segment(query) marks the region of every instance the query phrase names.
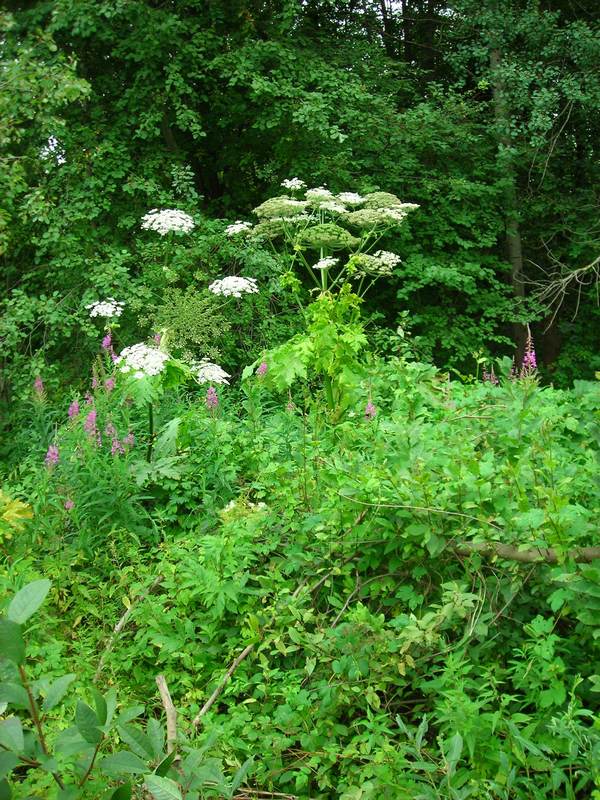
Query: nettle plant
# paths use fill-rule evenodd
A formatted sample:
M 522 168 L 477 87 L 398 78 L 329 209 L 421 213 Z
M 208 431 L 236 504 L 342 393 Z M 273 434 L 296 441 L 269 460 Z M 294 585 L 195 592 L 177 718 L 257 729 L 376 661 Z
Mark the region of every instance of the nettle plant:
M 298 379 L 306 379 L 311 373 L 321 378 L 328 408 L 335 413 L 342 412 L 355 398 L 356 390 L 365 378 L 358 355 L 368 343 L 360 317 L 360 305 L 363 297 L 376 281 L 390 275 L 401 261 L 399 255 L 379 248 L 382 239 L 405 221 L 408 214 L 419 207 L 414 203 L 404 203 L 394 194 L 379 191 L 361 195 L 354 192 L 334 193 L 323 187 L 310 189 L 297 177 L 281 183 L 290 193 L 268 199 L 253 210 L 259 220 L 257 224 L 238 221 L 226 228 L 226 235 L 269 244 L 287 262 L 289 269 L 281 276 L 281 284 L 293 293 L 305 315 L 307 329 L 263 357 L 269 367 L 267 380 L 277 391 L 286 390 Z M 303 272 L 317 298 L 305 308 L 301 299 L 301 282 L 297 271 Z
M 102 693 L 92 686 L 86 694 L 90 703 L 72 694 L 76 674 L 31 679 L 26 657 L 24 626 L 43 603 L 51 587 L 50 581 L 43 579 L 29 583 L 14 595 L 5 614 L 0 620 L 0 799 L 32 796 L 71 800 L 95 799 L 126 800 L 143 797 L 153 800 L 199 800 L 203 798 L 233 798 L 251 767 L 252 761 L 247 759 L 230 781 L 225 777 L 220 760 L 207 755 L 211 740 L 202 748 L 190 748 L 185 736 L 177 730 L 177 717 L 164 676 L 156 678 L 166 718 L 166 726 L 151 713 L 144 718 L 145 707 L 140 705 L 119 708 L 115 688 Z

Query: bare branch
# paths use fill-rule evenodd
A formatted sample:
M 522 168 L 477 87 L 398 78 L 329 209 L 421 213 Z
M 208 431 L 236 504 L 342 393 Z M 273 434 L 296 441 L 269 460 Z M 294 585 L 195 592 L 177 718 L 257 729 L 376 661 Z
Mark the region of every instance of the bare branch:
M 167 740 L 167 754 L 171 754 L 175 748 L 177 737 L 177 713 L 172 700 L 165 677 L 160 673 L 155 679 L 161 698 L 162 703 L 166 716 Z

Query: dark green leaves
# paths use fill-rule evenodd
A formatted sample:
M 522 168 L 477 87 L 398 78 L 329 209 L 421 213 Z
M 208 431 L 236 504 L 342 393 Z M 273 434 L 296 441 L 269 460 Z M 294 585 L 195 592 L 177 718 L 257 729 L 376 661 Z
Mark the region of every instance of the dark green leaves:
M 18 665 L 22 664 L 25 659 L 25 644 L 22 637 L 20 625 L 10 620 L 0 620 L 0 658 L 4 658 Z
M 100 724 L 97 716 L 93 709 L 83 701 L 78 701 L 76 708 L 75 719 L 75 724 L 81 735 L 85 740 L 91 744 L 96 744 L 100 742 L 102 737 L 102 733 L 100 729 Z
M 73 674 L 68 674 L 55 680 L 48 689 L 41 709 L 45 712 L 49 711 L 55 707 L 62 699 L 66 693 L 70 685 L 76 676 Z
M 10 717 L 0 722 L 0 746 L 14 753 L 21 753 L 24 748 L 24 740 L 22 722 L 16 717 Z

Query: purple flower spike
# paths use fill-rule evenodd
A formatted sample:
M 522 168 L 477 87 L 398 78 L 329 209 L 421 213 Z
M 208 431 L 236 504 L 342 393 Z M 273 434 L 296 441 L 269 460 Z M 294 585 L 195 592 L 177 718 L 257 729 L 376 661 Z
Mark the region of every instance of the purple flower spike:
M 40 376 L 41 375 L 37 375 L 34 381 L 34 390 L 37 396 L 41 397 L 44 393 L 44 384 Z
M 530 329 L 528 324 L 527 329 L 528 333 L 526 341 L 525 348 L 521 370 L 521 377 L 531 376 L 537 370 L 537 360 L 532 337 Z
M 48 448 L 45 458 L 45 464 L 49 469 L 59 463 L 59 451 L 56 445 L 51 444 Z
M 266 374 L 268 367 L 267 363 L 264 360 L 258 367 L 256 371 L 256 375 L 260 377 L 262 377 Z
M 107 392 L 111 392 L 115 387 L 115 379 L 111 377 L 109 377 L 105 382 L 105 388 Z
M 135 438 L 133 432 L 130 432 L 123 438 L 122 443 L 125 448 L 129 448 L 133 447 L 135 442 Z
M 67 499 L 64 504 L 64 509 L 68 511 L 71 511 L 74 507 L 74 501 L 71 499 Z
M 216 391 L 214 387 L 210 386 L 207 392 L 205 400 L 206 407 L 211 411 L 217 408 L 219 404 L 218 396 Z
M 377 409 L 370 398 L 365 408 L 365 419 L 371 420 L 377 415 Z
M 87 415 L 83 425 L 84 429 L 89 435 L 94 436 L 96 435 L 96 427 L 97 413 L 95 409 L 92 409 Z
M 75 399 L 69 406 L 68 413 L 68 417 L 71 419 L 79 415 L 80 409 L 79 402 Z
M 102 348 L 103 349 L 107 351 L 112 351 L 112 336 L 110 332 L 103 337 L 101 344 Z
M 116 456 L 121 454 L 125 454 L 125 450 L 122 443 L 116 437 L 112 439 L 111 452 L 111 456 Z

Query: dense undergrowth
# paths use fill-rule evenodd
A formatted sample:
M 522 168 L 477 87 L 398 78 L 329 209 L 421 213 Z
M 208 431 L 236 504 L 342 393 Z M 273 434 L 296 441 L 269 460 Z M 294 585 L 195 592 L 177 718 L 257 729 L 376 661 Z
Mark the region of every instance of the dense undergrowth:
M 187 292 L 175 270 L 157 312 L 150 304 L 136 324 L 155 333 L 116 352 L 135 327 L 124 302 L 111 297 L 86 303 L 90 329 L 104 319 L 96 356 L 83 380 L 47 385 L 40 375 L 14 415 L 16 456 L 6 463 L 0 505 L 1 587 L 0 652 L 0 798 L 199 800 L 203 798 L 483 799 L 600 797 L 600 627 L 600 549 L 597 545 L 600 384 L 582 380 L 566 391 L 540 385 L 531 336 L 521 363 L 482 363 L 483 375 L 457 380 L 416 358 L 403 328 L 372 336 L 360 312 L 363 295 L 400 263 L 396 253 L 375 248 L 415 207 L 386 192 L 339 194 L 307 187 L 292 178 L 288 195 L 271 198 L 256 209 L 258 224 L 235 222 L 225 230 L 249 260 L 265 265 L 267 245 L 286 313 L 297 302 L 295 330 L 259 345 L 270 319 L 262 279 L 230 274 Z M 142 226 L 165 237 L 161 270 L 168 274 L 195 220 L 172 209 L 148 212 Z M 234 377 L 205 357 L 238 350 Z M 139 283 L 136 309 L 147 290 Z M 264 333 L 252 338 L 256 318 Z

